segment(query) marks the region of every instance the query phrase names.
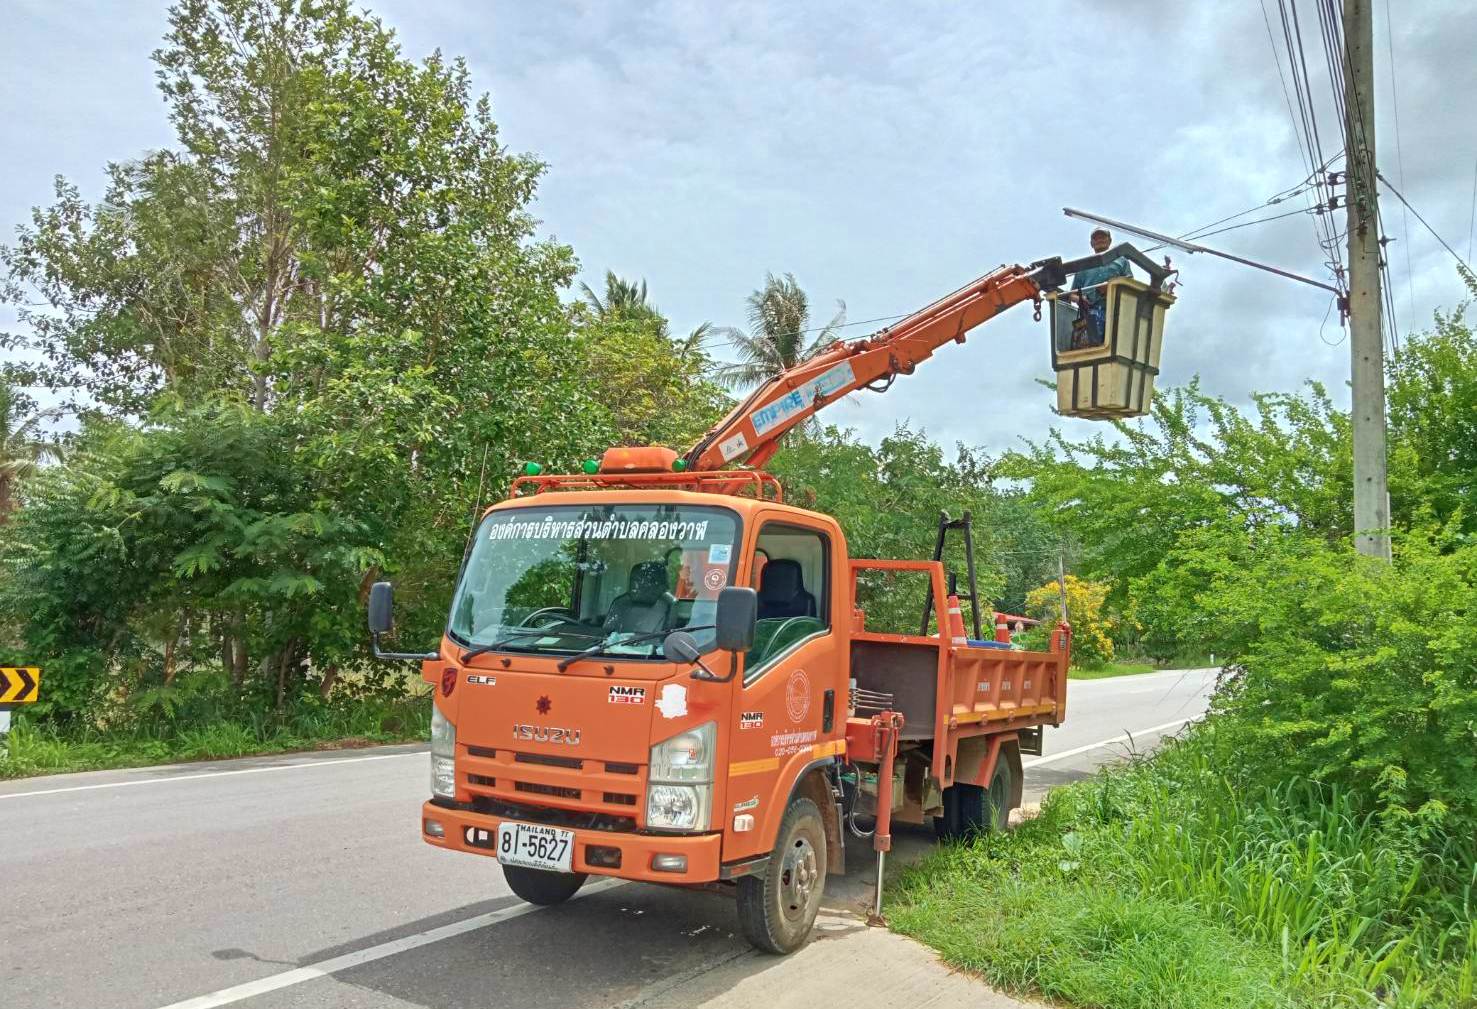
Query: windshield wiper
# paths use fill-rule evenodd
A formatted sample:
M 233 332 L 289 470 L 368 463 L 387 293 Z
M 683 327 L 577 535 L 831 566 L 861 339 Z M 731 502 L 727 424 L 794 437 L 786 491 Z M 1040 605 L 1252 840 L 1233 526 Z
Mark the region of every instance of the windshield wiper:
M 492 651 L 500 650 L 515 642 L 528 637 L 551 636 L 583 638 L 587 639 L 596 637 L 596 635 L 586 633 L 565 631 L 554 631 L 548 628 L 539 628 L 526 630 L 509 635 L 498 641 L 470 649 L 461 656 L 461 662 L 465 663 L 473 658 Z
M 666 637 L 672 630 L 664 630 L 639 634 L 617 641 L 612 639 L 617 632 L 607 635 L 595 644 L 560 661 L 556 666 L 561 673 L 576 662 L 599 653 L 609 645 L 619 645 L 632 644 Z M 676 628 L 674 630 L 694 631 L 714 629 L 714 625 L 701 625 L 692 627 Z

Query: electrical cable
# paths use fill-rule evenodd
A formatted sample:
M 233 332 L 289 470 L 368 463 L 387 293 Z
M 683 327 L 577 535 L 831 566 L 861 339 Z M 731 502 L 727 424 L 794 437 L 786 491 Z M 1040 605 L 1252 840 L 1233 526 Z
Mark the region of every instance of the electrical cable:
M 1474 232 L 1477 232 L 1477 160 L 1474 160 L 1473 189 L 1471 208 L 1469 216 L 1469 240 L 1468 261 L 1472 260 L 1473 240 Z
M 1343 289 L 1345 275 L 1341 256 L 1333 236 L 1333 226 L 1322 211 L 1334 208 L 1336 201 L 1326 174 L 1322 174 L 1340 155 L 1341 151 L 1326 159 L 1323 155 L 1312 99 L 1312 92 L 1296 9 L 1296 0 L 1292 0 L 1293 9 L 1290 17 L 1286 1 L 1278 0 L 1279 15 L 1298 112 L 1294 115 L 1289 108 L 1295 131 L 1306 154 L 1305 160 L 1318 193 L 1319 211 L 1312 222 L 1315 240 L 1324 251 L 1327 267 L 1334 276 L 1336 286 Z M 1262 2 L 1264 22 L 1281 79 L 1281 61 L 1265 7 Z M 1284 82 L 1284 98 L 1291 104 Z M 1312 170 L 1314 164 L 1323 165 L 1324 169 Z M 1323 22 L 1320 8 L 1320 27 Z
M 1420 213 L 1392 183 L 1377 171 L 1377 177 L 1410 211 L 1426 229 L 1442 246 L 1453 258 L 1457 263 L 1469 271 L 1473 270 L 1470 262 L 1459 256 L 1452 247 L 1425 219 Z
M 1399 114 L 1396 65 L 1393 47 L 1393 33 L 1391 13 L 1389 0 L 1385 0 L 1388 57 L 1390 65 L 1390 83 L 1397 158 L 1397 173 L 1401 187 L 1405 185 Z M 1409 302 L 1412 318 L 1415 314 L 1415 308 L 1408 222 L 1406 208 L 1402 207 L 1402 239 L 1407 269 L 1407 284 Z
M 1298 128 L 1297 117 L 1293 110 L 1293 104 L 1287 86 L 1286 79 L 1282 71 L 1282 65 L 1281 58 L 1276 46 L 1265 4 L 1265 0 L 1259 0 L 1264 19 L 1268 40 L 1274 56 L 1274 60 L 1290 120 L 1293 127 L 1293 133 L 1295 140 L 1301 140 Z M 1304 158 L 1304 167 L 1308 168 L 1310 178 L 1314 171 L 1312 163 Z M 1301 157 L 1302 151 L 1300 146 L 1299 151 Z

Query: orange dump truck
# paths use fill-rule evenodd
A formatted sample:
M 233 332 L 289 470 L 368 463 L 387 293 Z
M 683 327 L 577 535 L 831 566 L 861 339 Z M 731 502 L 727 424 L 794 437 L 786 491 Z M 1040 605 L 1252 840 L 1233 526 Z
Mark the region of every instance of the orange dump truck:
M 870 835 L 879 854 L 888 848 L 891 821 L 932 822 L 943 836 L 957 836 L 999 825 L 1021 799 L 1021 752 L 1039 752 L 1042 726 L 1060 724 L 1065 712 L 1070 633 L 1064 622 L 1053 632 L 1050 652 L 1034 653 L 966 638 L 941 561 L 855 560 L 835 519 L 784 504 L 778 482 L 757 469 L 783 433 L 848 392 L 887 385 L 942 345 L 1017 301 L 1040 298 L 1077 265 L 1054 260 L 996 271 L 872 338 L 836 347 L 755 391 L 683 458 L 667 448 L 613 449 L 578 475 L 544 475 L 532 466 L 482 518 L 464 561 L 443 640 L 433 653 L 381 653 L 380 636 L 391 628 L 391 585 L 379 582 L 370 595 L 370 628 L 381 657 L 418 660 L 434 690 L 430 798 L 420 810 L 423 840 L 445 849 L 497 858 L 513 892 L 534 903 L 552 904 L 570 898 L 591 874 L 734 892 L 745 935 L 761 950 L 788 953 L 807 940 L 829 873 L 843 872 L 845 832 Z M 871 568 L 926 575 L 928 609 L 918 634 L 876 634 L 857 604 L 857 576 Z

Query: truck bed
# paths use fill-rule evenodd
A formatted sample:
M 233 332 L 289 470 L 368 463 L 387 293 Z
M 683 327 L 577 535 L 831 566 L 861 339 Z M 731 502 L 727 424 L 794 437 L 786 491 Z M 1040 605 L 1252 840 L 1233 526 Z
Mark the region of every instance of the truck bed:
M 856 628 L 852 634 L 850 674 L 859 690 L 893 696 L 892 710 L 904 715 L 903 742 L 931 745 L 934 776 L 944 785 L 951 781 L 955 753 L 961 739 L 1060 724 L 1065 715 L 1067 674 L 1070 652 L 1070 630 L 1064 625 L 1053 634 L 1053 651 L 1027 652 L 955 643 L 949 637 L 882 634 Z M 937 613 L 947 614 L 943 566 L 938 562 L 853 560 L 853 587 L 857 569 L 920 571 L 930 575 Z M 864 762 L 873 748 L 870 712 L 863 711 L 848 720 L 848 754 Z

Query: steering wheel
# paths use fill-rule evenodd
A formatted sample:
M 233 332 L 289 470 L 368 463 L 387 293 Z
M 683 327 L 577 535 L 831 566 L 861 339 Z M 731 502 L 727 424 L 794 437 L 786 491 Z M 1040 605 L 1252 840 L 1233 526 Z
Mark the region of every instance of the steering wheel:
M 517 626 L 535 628 L 550 627 L 559 622 L 564 621 L 572 623 L 578 623 L 578 616 L 568 607 L 551 606 L 541 608 L 534 611 L 521 620 Z

